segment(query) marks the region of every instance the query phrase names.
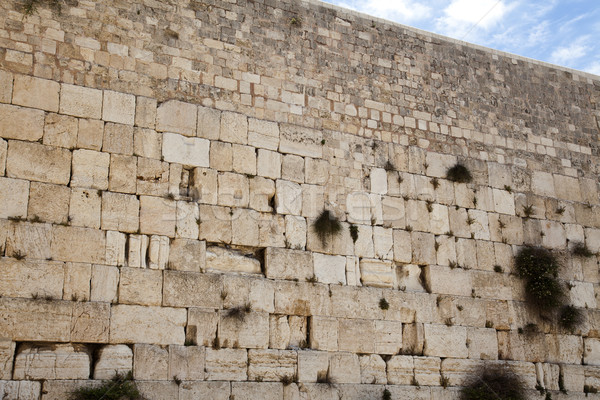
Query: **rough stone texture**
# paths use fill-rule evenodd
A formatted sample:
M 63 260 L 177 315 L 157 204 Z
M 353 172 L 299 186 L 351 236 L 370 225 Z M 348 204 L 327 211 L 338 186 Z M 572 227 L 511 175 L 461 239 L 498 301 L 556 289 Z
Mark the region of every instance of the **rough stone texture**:
M 0 130 L 2 138 L 32 141 L 36 141 L 42 138 L 44 126 L 44 111 L 11 106 L 11 105 L 0 104 Z
M 145 380 L 166 380 L 170 378 L 168 375 L 169 363 L 169 356 L 168 349 L 159 346 L 148 344 L 135 344 L 133 347 L 134 358 L 133 363 L 134 367 L 133 372 L 134 379 Z
M 8 177 L 18 178 L 50 183 L 65 185 L 69 182 L 71 174 L 71 153 L 66 149 L 52 147 L 43 145 L 36 143 L 29 143 L 17 141 L 9 141 L 6 171 Z
M 23 344 L 17 351 L 14 363 L 13 379 L 21 380 L 28 379 L 87 379 L 90 374 L 90 367 L 91 353 L 84 345 L 61 344 L 50 346 L 40 346 L 28 344 Z
M 341 256 L 333 256 L 316 253 L 314 253 L 314 274 L 318 281 L 322 283 L 341 284 L 346 284 L 346 258 Z
M 191 346 L 171 345 L 169 348 L 169 370 L 168 377 L 170 378 L 182 380 L 204 380 L 205 351 L 205 347 Z
M 210 143 L 208 140 L 199 138 L 191 138 L 168 132 L 163 135 L 163 141 L 162 154 L 165 161 L 178 163 L 191 166 L 202 167 L 209 167 L 209 149 Z
M 206 248 L 206 269 L 210 271 L 233 272 L 256 274 L 261 272 L 260 262 L 256 259 L 245 255 L 241 251 L 231 250 L 217 246 Z
M 244 349 L 214 349 L 206 348 L 205 380 L 227 380 L 238 381 L 247 379 L 247 374 L 248 352 Z
M 188 136 L 196 136 L 197 107 L 191 104 L 178 101 L 168 101 L 159 105 L 156 112 L 156 131 L 171 132 L 182 134 Z
M 94 379 L 110 379 L 114 378 L 116 374 L 125 375 L 131 371 L 133 371 L 133 352 L 131 348 L 126 345 L 108 345 L 101 348 L 98 353 L 98 357 L 94 367 Z
M 468 354 L 468 350 L 466 346 L 467 335 L 467 331 L 464 327 L 440 325 L 424 324 L 424 332 L 425 338 L 424 355 L 429 356 L 446 357 L 463 358 L 467 358 Z
M 111 311 L 110 330 L 110 342 L 133 343 L 178 344 L 183 344 L 185 340 L 184 328 L 187 320 L 187 314 L 185 310 L 162 307 L 148 307 L 133 305 L 114 305 Z
M 8 340 L 0 340 L 0 380 L 8 380 L 12 377 L 13 367 L 14 354 L 16 346 L 15 342 Z

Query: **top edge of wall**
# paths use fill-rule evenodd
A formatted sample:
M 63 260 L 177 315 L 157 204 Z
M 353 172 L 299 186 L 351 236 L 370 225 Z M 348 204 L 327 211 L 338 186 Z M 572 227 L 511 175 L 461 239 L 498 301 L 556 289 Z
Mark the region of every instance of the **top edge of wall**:
M 504 51 L 499 50 L 442 35 L 388 20 L 361 12 L 318 0 L 299 0 L 302 2 L 328 8 L 333 10 L 337 13 L 345 14 L 360 18 L 365 19 L 410 31 L 428 38 L 437 39 L 450 43 L 486 52 L 492 55 L 502 56 L 512 59 L 523 61 L 530 64 L 543 66 L 549 68 L 571 73 L 578 76 L 600 82 L 600 76 L 587 72 L 566 67 Z

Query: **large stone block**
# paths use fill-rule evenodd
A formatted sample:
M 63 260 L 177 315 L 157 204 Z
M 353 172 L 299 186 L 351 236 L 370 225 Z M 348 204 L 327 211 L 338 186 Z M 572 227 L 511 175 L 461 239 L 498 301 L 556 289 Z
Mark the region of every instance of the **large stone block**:
M 289 153 L 307 157 L 318 158 L 322 158 L 322 132 L 320 131 L 294 125 L 282 124 L 280 126 L 280 138 L 279 151 L 283 153 Z
M 198 109 L 196 105 L 182 102 L 174 100 L 170 100 L 159 105 L 156 114 L 156 130 L 160 132 L 173 132 L 189 136 L 196 136 L 197 120 Z
M 185 239 L 175 239 L 170 243 L 169 260 L 169 269 L 179 271 L 201 272 L 205 270 L 206 264 L 206 242 L 204 241 Z
M 102 149 L 104 152 L 128 155 L 133 155 L 134 134 L 134 130 L 132 126 L 128 125 L 112 123 L 106 123 L 104 131 L 103 145 Z
M 214 274 L 202 274 L 193 272 L 171 271 L 165 271 L 164 276 L 163 299 L 163 305 L 177 307 L 195 307 L 220 308 L 222 303 L 221 295 L 222 291 L 222 276 Z
M 34 142 L 42 138 L 43 134 L 45 114 L 43 111 L 13 106 L 4 104 L 0 104 L 0 136 L 7 139 L 14 139 Z
M 299 350 L 297 354 L 298 359 L 297 372 L 297 378 L 298 382 L 316 382 L 324 378 L 327 378 L 329 367 L 328 352 L 312 351 L 305 351 Z
M 424 332 L 425 338 L 424 355 L 429 356 L 445 357 L 464 358 L 468 358 L 468 350 L 466 345 L 467 339 L 467 331 L 465 327 L 428 324 L 424 324 Z
M 435 264 L 437 260 L 435 245 L 435 238 L 433 234 L 422 232 L 412 232 L 411 236 L 412 240 L 412 260 L 414 264 L 425 265 Z
M 266 251 L 265 256 L 265 269 L 266 277 L 272 279 L 287 279 L 291 280 L 295 279 L 304 280 L 313 276 L 313 268 L 312 253 L 298 250 L 274 248 L 269 247 Z
M 88 150 L 75 150 L 73 153 L 72 178 L 71 183 L 72 187 L 81 187 L 99 189 L 104 190 L 108 189 L 108 176 L 110 160 L 110 154 Z
M 0 396 L 6 400 L 37 400 L 40 398 L 40 394 L 42 390 L 42 383 L 37 381 L 0 381 Z M 54 398 L 44 396 L 50 400 Z M 56 400 L 64 398 L 59 396 Z
M 45 122 L 43 142 L 44 145 L 56 146 L 71 149 L 76 146 L 78 133 L 78 121 L 76 118 L 57 114 L 48 114 L 46 117 Z
M 68 217 L 70 192 L 69 188 L 61 185 L 54 185 L 36 182 L 32 182 L 30 188 L 28 210 L 28 215 L 34 217 L 38 217 L 43 221 L 54 223 L 66 223 Z
M 10 340 L 4 339 L 0 339 L 0 380 L 10 380 L 12 376 L 13 368 L 14 352 L 15 354 L 16 343 Z
M 61 84 L 60 109 L 60 113 L 79 117 L 88 118 L 101 119 L 102 112 L 103 92 L 100 90 L 67 84 Z
M 387 384 L 386 368 L 386 364 L 384 360 L 378 355 L 374 354 L 375 355 L 363 355 L 359 357 L 360 366 L 361 372 L 361 382 L 364 384 Z
M 187 313 L 185 309 L 177 309 L 165 307 L 148 307 L 133 305 L 114 305 L 112 311 L 110 325 L 110 339 L 111 343 L 143 343 L 166 344 L 184 344 L 185 338 L 185 334 L 184 330 L 187 319 Z
M 268 382 L 263 383 L 253 382 L 232 382 L 231 396 L 238 400 L 251 400 L 260 398 L 266 400 L 273 400 L 284 399 L 283 390 L 284 386 L 280 383 Z
M 546 347 L 545 336 L 540 333 L 535 333 L 519 334 L 514 331 L 498 331 L 498 342 L 499 358 L 507 360 L 516 360 L 532 362 L 543 362 L 546 358 Z
M 139 201 L 135 195 L 130 195 L 111 192 L 103 192 L 102 197 L 102 210 L 101 223 L 102 229 L 133 233 L 137 232 L 139 228 Z
M 223 308 L 233 308 L 243 304 L 247 304 L 251 305 L 253 311 L 257 311 L 273 313 L 274 309 L 274 289 L 275 285 L 273 281 L 260 278 L 251 277 L 243 275 L 223 275 L 223 291 L 221 297 L 223 297 Z
M 12 98 L 13 84 L 14 79 L 12 74 L 7 71 L 0 71 L 0 103 L 10 103 Z
M 101 151 L 104 134 L 104 122 L 99 120 L 78 119 L 77 147 L 79 148 L 99 151 L 100 149 Z
M 279 314 L 298 315 L 304 316 L 317 315 L 324 316 L 331 315 L 331 305 L 328 288 L 324 285 L 318 284 L 282 281 L 278 283 L 275 289 L 275 313 Z
M 205 351 L 205 347 L 193 346 L 169 345 L 169 370 L 168 377 L 174 379 L 195 381 L 204 379 Z
M 338 342 L 339 350 L 355 353 L 375 353 L 375 325 L 373 320 L 345 319 L 341 319 L 337 322 L 339 323 L 338 336 Z
M 110 302 L 108 303 L 116 302 L 118 298 L 119 268 L 113 266 L 97 265 L 93 265 L 91 272 L 91 290 L 90 299 L 93 301 Z
M 200 167 L 209 167 L 210 163 L 209 152 L 210 143 L 207 139 L 186 137 L 178 134 L 166 132 L 163 136 L 162 154 L 165 161 L 179 163 L 185 165 Z
M 163 278 L 162 271 L 158 270 L 122 267 L 120 270 L 119 289 L 119 303 L 124 304 L 134 304 L 154 306 L 160 306 L 162 303 L 162 286 Z
M 216 349 L 206 348 L 205 380 L 222 380 L 243 381 L 247 379 L 248 352 L 244 349 Z
M 412 356 L 401 355 L 397 355 L 390 358 L 387 362 L 387 381 L 389 384 L 400 385 L 409 385 L 413 383 L 414 377 L 414 365 Z
M 190 381 L 188 382 L 183 382 L 179 387 L 179 400 L 185 400 L 208 399 L 215 400 L 230 400 L 231 385 L 230 382 L 208 381 L 204 382 L 200 381 Z
M 18 223 L 14 222 L 7 225 L 6 251 L 6 255 L 14 257 L 18 255 L 25 256 L 29 259 L 37 259 L 46 260 L 51 257 L 52 224 L 44 224 L 20 222 Z
M 64 226 L 53 226 L 53 237 L 51 245 L 51 252 L 53 259 L 62 261 L 81 262 L 95 263 L 102 264 L 105 259 L 105 245 L 106 241 L 105 232 L 93 229 Z M 76 246 L 76 251 L 74 251 L 74 243 Z
M 467 328 L 467 337 L 469 358 L 487 360 L 494 360 L 498 358 L 498 343 L 495 329 L 477 328 Z
M 133 377 L 137 380 L 169 380 L 173 378 L 169 376 L 169 354 L 168 349 L 160 346 L 149 344 L 135 344 L 133 347 L 134 360 L 133 358 Z
M 101 205 L 102 203 L 100 191 L 94 189 L 74 188 L 71 191 L 69 205 L 69 217 L 72 226 L 77 226 L 89 228 L 100 228 L 101 224 Z
M 274 381 L 278 382 L 285 378 L 295 378 L 297 367 L 297 352 L 290 350 L 280 350 L 269 349 L 265 350 L 248 350 L 248 380 Z
M 2 258 L 0 261 L 0 274 L 3 278 L 0 281 L 0 295 L 8 297 L 23 297 L 25 298 L 34 297 L 54 299 L 61 299 L 63 290 L 64 278 L 63 263 L 41 261 L 37 262 L 24 261 L 20 261 L 10 258 Z
M 553 363 L 578 364 L 581 362 L 584 352 L 584 341 L 582 337 L 574 335 L 557 334 L 551 335 L 550 334 L 545 336 L 546 359 L 545 361 Z
M 247 207 L 249 203 L 249 182 L 247 177 L 241 174 L 227 173 L 223 173 L 218 175 L 218 204 L 222 206 L 239 207 Z
M 360 368 L 360 364 L 358 355 L 349 353 L 331 353 L 329 360 L 329 378 L 332 383 L 361 383 Z
M 69 302 L 59 301 L 50 302 L 45 300 L 36 300 L 0 298 L 0 330 L 5 336 L 17 341 L 45 341 L 68 342 L 71 337 L 71 329 L 72 307 Z
M 72 342 L 87 343 L 107 343 L 109 338 L 109 331 L 111 311 L 110 304 L 97 302 L 74 302 L 73 306 L 70 331 Z
M 310 336 L 309 334 L 310 342 L 310 348 L 319 350 L 332 351 L 338 351 L 338 345 L 339 323 L 336 318 L 321 317 L 313 316 L 310 320 Z
M 163 235 L 172 237 L 175 235 L 176 217 L 176 202 L 168 199 L 148 196 L 140 196 L 140 229 L 141 233 Z
M 432 265 L 430 265 L 423 268 L 424 279 L 432 293 L 445 294 L 464 296 L 470 296 L 472 287 L 473 287 L 471 274 L 463 269 L 455 269 Z
M 222 247 L 212 246 L 206 249 L 206 270 L 210 271 L 233 272 L 255 274 L 261 273 L 261 266 L 259 260 L 253 257 L 249 257 L 241 251 L 237 250 L 229 249 Z
M 116 154 L 112 154 L 110 158 L 110 163 L 109 184 L 108 186 L 109 190 L 116 192 L 129 193 L 136 193 L 137 185 L 137 180 L 136 176 L 137 168 L 137 157 Z
M 91 353 L 84 345 L 72 344 L 34 345 L 26 343 L 18 348 L 14 364 L 13 379 L 20 380 L 63 379 L 87 379 L 90 375 L 90 369 Z
M 371 259 L 360 259 L 360 265 L 361 281 L 363 285 L 384 288 L 392 288 L 396 286 L 396 273 L 394 265 L 390 262 Z
M 219 327 L 218 328 L 218 335 L 221 345 L 225 347 L 244 348 L 253 348 L 264 349 L 268 347 L 269 341 L 269 315 L 263 312 L 249 311 L 245 310 L 246 304 L 242 304 L 232 308 L 221 311 Z
M 247 144 L 248 138 L 248 121 L 246 115 L 229 112 L 223 112 L 221 115 L 220 134 L 219 139 L 226 142 L 241 144 Z
M 102 119 L 109 122 L 113 122 L 123 124 L 132 125 L 134 124 L 136 108 L 136 99 L 134 95 L 105 90 L 103 94 L 103 115 Z
M 318 281 L 322 283 L 341 284 L 346 284 L 346 258 L 342 256 L 334 256 L 317 253 L 313 253 L 314 263 L 314 274 Z
M 107 345 L 98 350 L 97 360 L 94 367 L 94 379 L 112 379 L 118 374 L 122 376 L 133 371 L 133 351 L 128 345 Z
M 421 385 L 431 386 L 435 386 L 439 385 L 441 376 L 440 371 L 441 363 L 441 359 L 437 357 L 414 357 L 413 361 L 414 367 L 415 381 Z
M 20 178 L 24 179 L 65 185 L 69 183 L 71 172 L 71 152 L 66 149 L 46 146 L 36 143 L 31 143 L 16 141 L 9 141 L 6 172 L 8 177 Z

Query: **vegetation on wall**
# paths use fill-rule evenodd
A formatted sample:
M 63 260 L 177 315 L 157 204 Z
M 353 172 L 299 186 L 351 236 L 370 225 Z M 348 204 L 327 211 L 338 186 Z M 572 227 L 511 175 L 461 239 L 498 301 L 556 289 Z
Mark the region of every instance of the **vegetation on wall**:
M 101 385 L 96 387 L 86 387 L 80 388 L 74 391 L 71 399 L 74 400 L 144 400 L 143 399 L 138 390 L 135 383 L 132 379 L 132 375 L 131 372 L 125 375 L 118 374 L 111 380 L 103 381 Z
M 492 367 L 488 366 L 483 368 L 467 382 L 461 391 L 461 400 L 526 400 L 526 395 L 525 386 L 520 378 L 509 369 L 505 367 L 497 366 Z
M 321 242 L 323 246 L 326 246 L 330 239 L 341 232 L 342 227 L 339 221 L 336 216 L 332 214 L 329 210 L 323 210 L 317 219 L 314 221 L 312 226 L 313 230 L 317 235 Z
M 472 181 L 472 176 L 470 172 L 467 167 L 460 163 L 458 163 L 453 166 L 449 168 L 446 174 L 447 179 L 454 182 L 463 183 L 468 183 Z

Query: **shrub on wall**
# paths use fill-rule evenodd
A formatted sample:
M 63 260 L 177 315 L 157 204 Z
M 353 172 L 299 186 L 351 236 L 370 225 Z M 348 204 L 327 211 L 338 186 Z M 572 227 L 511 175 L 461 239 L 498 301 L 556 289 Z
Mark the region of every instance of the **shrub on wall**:
M 525 387 L 521 379 L 508 368 L 497 366 L 492 367 L 485 367 L 475 375 L 469 379 L 461 391 L 461 400 L 526 400 Z
M 462 183 L 467 183 L 472 181 L 472 176 L 470 172 L 467 167 L 460 163 L 455 164 L 455 165 L 448 169 L 446 176 L 448 180 L 455 182 Z
M 71 400 L 141 400 L 143 399 L 138 390 L 130 372 L 126 375 L 117 374 L 112 380 L 103 381 L 101 385 L 96 387 L 88 387 L 80 388 L 74 391 Z
M 329 210 L 323 210 L 319 216 L 314 222 L 312 227 L 314 231 L 317 235 L 323 245 L 326 246 L 329 240 L 334 236 L 341 232 L 342 227 L 336 216 L 332 214 Z

